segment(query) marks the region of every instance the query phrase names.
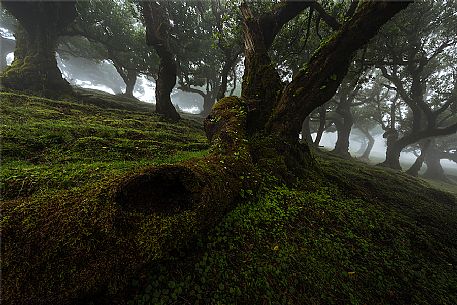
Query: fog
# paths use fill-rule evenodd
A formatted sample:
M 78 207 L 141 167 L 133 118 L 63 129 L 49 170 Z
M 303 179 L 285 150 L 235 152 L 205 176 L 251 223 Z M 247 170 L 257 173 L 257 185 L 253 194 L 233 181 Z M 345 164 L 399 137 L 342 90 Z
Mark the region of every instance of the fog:
M 380 135 L 373 136 L 375 139 L 375 143 L 371 152 L 370 157 L 371 162 L 378 163 L 383 161 L 385 157 L 386 148 L 385 139 Z M 324 132 L 320 144 L 323 147 L 328 150 L 332 150 L 334 148 L 337 138 L 337 132 Z M 359 136 L 357 132 L 352 132 L 350 138 L 350 144 L 349 148 L 350 152 L 353 157 L 360 157 L 356 152 L 360 149 L 361 143 L 360 141 L 355 139 Z M 410 152 L 402 152 L 400 158 L 401 163 L 404 170 L 416 160 L 416 156 Z M 446 172 L 451 174 L 457 175 L 457 164 L 449 160 L 442 159 L 441 164 Z M 421 173 L 425 171 L 427 165 L 424 163 L 422 168 Z M 316 133 L 312 133 L 313 139 L 316 137 Z
M 79 57 L 66 56 L 62 58 L 57 53 L 56 57 L 59 69 L 61 70 L 63 77 L 73 85 L 84 88 L 100 90 L 113 95 L 120 94 L 125 91 L 125 84 L 112 63 L 106 61 L 97 62 Z M 197 114 L 201 112 L 203 108 L 203 98 L 197 94 L 189 93 L 174 89 L 171 95 L 172 103 L 182 111 L 188 113 Z M 144 75 L 139 75 L 135 87 L 133 94 L 138 100 L 149 103 L 155 104 L 155 82 Z M 6 56 L 7 65 L 11 65 L 14 59 L 14 53 L 12 52 Z
M 85 88 L 101 90 L 110 94 L 119 94 L 125 91 L 125 84 L 113 65 L 108 61 L 96 62 L 82 58 L 71 57 L 61 58 L 57 53 L 57 58 L 58 66 L 65 78 L 73 85 Z M 200 95 L 181 91 L 181 90 L 174 89 L 171 95 L 172 103 L 185 113 L 197 114 L 203 110 L 203 99 Z M 134 91 L 134 96 L 139 100 L 149 103 L 155 104 L 155 83 L 144 75 L 140 75 L 137 80 Z M 384 158 L 386 149 L 385 139 L 380 135 L 376 135 L 374 145 L 370 157 L 373 163 L 381 162 Z M 324 132 L 320 144 L 326 149 L 331 150 L 334 148 L 337 138 L 337 132 Z M 351 134 L 349 151 L 353 157 L 358 157 L 357 153 L 362 145 L 360 141 L 359 133 L 353 131 Z M 409 152 L 402 152 L 400 159 L 405 170 L 406 168 L 414 162 L 416 158 L 414 154 Z M 447 173 L 455 173 L 457 176 L 457 164 L 448 160 L 441 160 L 441 164 Z M 7 64 L 10 65 L 14 59 L 14 53 L 12 52 L 7 55 Z M 420 172 L 424 172 L 426 168 L 425 162 Z M 315 138 L 315 133 L 311 135 Z

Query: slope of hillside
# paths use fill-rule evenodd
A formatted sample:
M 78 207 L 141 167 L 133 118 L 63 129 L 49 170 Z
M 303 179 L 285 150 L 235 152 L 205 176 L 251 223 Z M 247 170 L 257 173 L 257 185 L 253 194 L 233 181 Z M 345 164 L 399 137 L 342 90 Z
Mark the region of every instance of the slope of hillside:
M 207 141 L 201 126 L 201 119 L 196 118 L 184 120 L 177 124 L 173 124 L 152 113 L 152 105 L 128 99 L 101 95 L 87 103 L 87 98 L 84 102 L 58 101 L 8 93 L 0 93 L 1 137 L 1 153 L 2 157 L 1 186 L 3 199 L 11 199 L 30 195 L 38 190 L 68 188 L 92 183 L 107 175 L 116 175 L 123 171 L 148 165 L 179 160 L 201 155 L 201 151 L 208 147 Z M 96 103 L 104 98 L 102 107 Z
M 106 100 L 101 96 L 102 104 L 52 100 L 0 92 L 2 151 L 1 185 L 2 197 L 2 298 L 12 304 L 67 304 L 250 304 L 457 304 L 457 205 L 455 196 L 433 188 L 425 181 L 351 160 L 342 160 L 327 153 L 315 153 L 322 172 L 293 186 L 285 186 L 267 173 L 262 173 L 260 190 L 256 193 L 248 188 L 239 194 L 239 206 L 226 215 L 218 225 L 187 240 L 180 236 L 191 229 L 196 216 L 190 211 L 179 217 L 160 213 L 143 218 L 135 211 L 122 212 L 112 197 L 121 182 L 157 164 L 172 163 L 206 155 L 207 142 L 199 119 L 185 119 L 175 125 L 171 123 L 129 101 Z
M 292 188 L 275 184 L 273 179 L 265 184 L 259 197 L 245 202 L 233 211 L 206 237 L 202 237 L 185 252 L 179 253 L 165 262 L 153 265 L 136 280 L 132 282 L 132 290 L 137 294 L 128 304 L 382 304 L 457 304 L 457 203 L 455 197 L 432 188 L 425 182 L 394 171 L 373 167 L 357 161 L 342 160 L 328 153 L 316 153 L 325 179 L 312 185 L 303 185 Z

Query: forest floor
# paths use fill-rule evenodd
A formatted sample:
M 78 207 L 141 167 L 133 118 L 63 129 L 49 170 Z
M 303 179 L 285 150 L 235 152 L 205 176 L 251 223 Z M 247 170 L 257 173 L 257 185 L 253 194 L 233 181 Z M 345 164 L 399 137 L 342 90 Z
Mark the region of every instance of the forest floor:
M 413 178 L 405 174 L 351 160 L 343 160 L 327 152 L 314 152 L 321 171 L 317 178 L 305 185 L 285 186 L 266 173 L 259 193 L 253 196 L 248 192 L 241 194 L 239 205 L 225 216 L 217 226 L 189 241 L 187 248 L 178 250 L 159 263 L 150 264 L 134 277 L 123 294 L 105 303 L 152 304 L 457 304 L 457 192 L 455 186 Z M 130 173 L 135 173 L 148 166 L 178 162 L 207 155 L 208 145 L 202 127 L 202 118 L 188 115 L 178 123 L 173 124 L 152 113 L 152 105 L 128 99 L 99 97 L 90 101 L 57 101 L 10 93 L 0 93 L 1 142 L 2 160 L 0 176 L 2 204 L 24 206 L 31 202 L 36 204 L 52 195 L 83 192 Z M 2 219 L 2 225 L 8 225 L 8 219 Z

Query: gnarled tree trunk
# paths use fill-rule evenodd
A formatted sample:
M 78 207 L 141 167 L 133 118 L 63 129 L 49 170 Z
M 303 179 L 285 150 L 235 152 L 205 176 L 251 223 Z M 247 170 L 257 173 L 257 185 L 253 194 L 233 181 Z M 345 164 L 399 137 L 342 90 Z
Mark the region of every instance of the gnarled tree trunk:
M 424 177 L 435 180 L 448 181 L 448 179 L 445 175 L 444 169 L 442 167 L 440 162 L 441 158 L 441 156 L 440 158 L 441 152 L 436 149 L 434 146 L 430 147 L 428 152 L 425 157 L 425 162 L 427 166 L 426 172 L 424 173 Z
M 168 33 L 169 21 L 166 17 L 165 11 L 160 4 L 155 1 L 142 1 L 141 4 L 146 27 L 146 36 L 148 45 L 153 46 L 160 59 L 159 69 L 156 81 L 155 97 L 156 101 L 156 112 L 163 115 L 168 118 L 175 121 L 180 119 L 179 115 L 171 101 L 170 95 L 176 83 L 177 71 L 177 66 L 173 54 L 170 49 Z
M 55 1 L 51 2 L 33 1 L 29 2 L 15 1 L 2 1 L 3 7 L 9 11 L 19 22 L 19 28 L 16 33 L 16 41 L 15 58 L 13 64 L 7 68 L 5 70 L 0 77 L 0 82 L 4 87 L 17 90 L 28 91 L 48 96 L 55 96 L 64 93 L 68 93 L 72 91 L 68 82 L 62 78 L 61 71 L 58 69 L 55 54 L 58 39 L 60 34 L 76 17 L 75 1 Z
M 365 161 L 369 161 L 369 157 L 371 153 L 371 151 L 374 145 L 375 141 L 375 140 L 371 134 L 370 133 L 368 129 L 362 127 L 358 127 L 366 137 L 368 140 L 368 144 L 362 155 L 359 158 L 360 160 Z
M 426 157 L 427 151 L 429 149 L 432 140 L 428 139 L 423 143 L 420 144 L 420 149 L 421 151 L 419 156 L 418 156 L 413 164 L 406 172 L 408 174 L 417 178 L 422 167 L 424 161 Z

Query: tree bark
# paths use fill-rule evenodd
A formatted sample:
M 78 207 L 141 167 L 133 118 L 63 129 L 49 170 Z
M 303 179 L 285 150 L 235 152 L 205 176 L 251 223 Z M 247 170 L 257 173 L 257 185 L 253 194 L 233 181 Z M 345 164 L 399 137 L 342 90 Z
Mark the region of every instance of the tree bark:
M 142 1 L 141 4 L 146 27 L 146 36 L 147 44 L 154 47 L 160 59 L 159 69 L 156 81 L 155 97 L 156 99 L 156 112 L 163 115 L 171 120 L 176 121 L 180 119 L 179 115 L 171 101 L 170 95 L 176 83 L 177 71 L 177 66 L 169 45 L 168 20 L 160 4 L 155 1 Z
M 441 160 L 439 151 L 437 151 L 435 147 L 431 147 L 425 157 L 425 162 L 427 166 L 426 172 L 424 173 L 424 177 L 435 180 L 445 181 L 447 182 L 448 180 L 441 165 L 440 160 Z
M 429 149 L 432 140 L 428 139 L 423 143 L 420 144 L 421 153 L 420 154 L 416 159 L 412 166 L 405 172 L 411 176 L 418 177 L 420 171 L 422 167 L 424 161 L 426 157 L 427 151 Z
M 319 145 L 323 135 L 324 130 L 325 132 L 326 118 L 326 108 L 324 105 L 319 107 L 319 126 L 317 131 L 316 138 L 313 143 L 315 147 L 319 147 Z
M 9 11 L 19 22 L 20 27 L 16 33 L 16 41 L 15 58 L 13 64 L 6 69 L 0 77 L 0 82 L 4 87 L 17 90 L 28 91 L 47 96 L 54 96 L 72 92 L 71 87 L 67 81 L 63 79 L 60 71 L 57 66 L 55 55 L 57 45 L 57 41 L 61 33 L 76 17 L 75 1 L 36 2 L 2 1 L 3 7 Z
M 359 157 L 360 160 L 365 161 L 369 161 L 369 157 L 371 153 L 371 151 L 374 145 L 375 141 L 375 140 L 371 134 L 370 133 L 368 129 L 362 127 L 358 127 L 364 134 L 368 140 L 368 144 L 365 150 L 362 155 L 362 156 Z

